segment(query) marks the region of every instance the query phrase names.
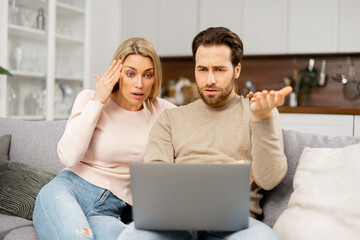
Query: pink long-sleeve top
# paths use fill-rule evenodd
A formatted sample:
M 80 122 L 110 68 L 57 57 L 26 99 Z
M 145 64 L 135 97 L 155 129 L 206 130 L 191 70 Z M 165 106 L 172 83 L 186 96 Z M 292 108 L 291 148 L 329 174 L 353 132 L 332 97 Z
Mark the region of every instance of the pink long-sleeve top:
M 110 97 L 104 105 L 97 101 L 91 100 L 94 94 L 94 90 L 84 90 L 78 94 L 74 104 L 71 115 L 67 123 L 65 131 L 58 144 L 58 154 L 61 161 L 67 168 L 92 184 L 109 190 L 118 197 L 129 204 L 133 204 L 130 189 L 130 183 L 129 162 L 143 162 L 144 153 L 148 139 L 149 132 L 157 118 L 163 110 L 176 107 L 174 105 L 162 99 L 158 98 L 153 102 L 145 101 L 143 105 L 143 109 L 139 111 L 127 111 L 116 104 Z

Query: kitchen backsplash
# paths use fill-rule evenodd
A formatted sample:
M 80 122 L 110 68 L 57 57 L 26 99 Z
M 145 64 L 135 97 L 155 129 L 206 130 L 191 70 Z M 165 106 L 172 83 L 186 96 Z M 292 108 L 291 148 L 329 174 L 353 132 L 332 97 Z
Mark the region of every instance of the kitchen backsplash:
M 242 95 L 247 79 L 254 83 L 256 90 L 271 89 L 279 90 L 286 80 L 300 78 L 302 70 L 308 67 L 310 58 L 315 60 L 314 69 L 321 73 L 322 61 L 326 59 L 325 75 L 326 79 L 324 85 L 316 87 L 310 91 L 308 106 L 317 107 L 332 107 L 355 108 L 360 107 L 360 54 L 341 55 L 336 54 L 334 55 L 301 55 L 261 56 L 245 56 L 242 61 L 242 71 L 240 76 L 236 81 L 238 94 Z M 163 65 L 164 77 L 164 89 L 167 89 L 169 80 L 177 80 L 185 78 L 193 82 L 195 81 L 194 72 L 194 65 L 192 57 L 168 57 L 161 59 Z M 302 102 L 299 102 L 300 107 Z

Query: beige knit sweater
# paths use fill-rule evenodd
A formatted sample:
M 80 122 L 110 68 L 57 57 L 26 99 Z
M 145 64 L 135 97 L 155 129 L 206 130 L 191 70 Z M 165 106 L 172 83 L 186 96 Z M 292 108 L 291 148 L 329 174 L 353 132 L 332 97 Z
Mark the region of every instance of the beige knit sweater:
M 206 105 L 202 100 L 198 100 L 188 105 L 173 109 L 166 110 L 161 114 L 151 130 L 147 147 L 144 156 L 144 162 L 150 162 L 159 161 L 181 163 L 231 163 L 238 160 L 244 160 L 251 161 L 251 166 L 255 181 L 251 186 L 251 195 L 250 208 L 251 216 L 255 217 L 262 212 L 259 203 L 263 195 L 259 192 L 260 188 L 269 190 L 275 187 L 284 177 L 287 171 L 287 162 L 283 150 L 282 135 L 277 108 L 273 110 L 273 118 L 256 122 L 250 120 L 251 114 L 249 106 L 249 100 L 237 95 L 224 106 L 216 110 Z

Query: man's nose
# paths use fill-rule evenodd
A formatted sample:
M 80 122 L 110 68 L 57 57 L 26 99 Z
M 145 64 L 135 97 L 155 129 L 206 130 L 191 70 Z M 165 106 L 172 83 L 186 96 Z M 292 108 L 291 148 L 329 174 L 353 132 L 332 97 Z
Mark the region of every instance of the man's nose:
M 209 71 L 208 74 L 206 84 L 208 85 L 212 85 L 216 83 L 215 77 L 213 73 L 213 71 Z

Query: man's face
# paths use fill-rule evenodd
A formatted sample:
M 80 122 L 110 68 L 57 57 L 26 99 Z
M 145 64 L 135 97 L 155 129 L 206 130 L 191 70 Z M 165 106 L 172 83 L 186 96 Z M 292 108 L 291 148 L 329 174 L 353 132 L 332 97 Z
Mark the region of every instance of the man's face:
M 239 64 L 234 68 L 231 62 L 231 51 L 230 47 L 223 45 L 204 46 L 200 45 L 197 50 L 195 57 L 195 78 L 200 95 L 204 102 L 210 106 L 216 108 L 220 107 L 226 104 L 235 94 L 233 87 L 235 79 L 239 77 L 241 69 L 241 65 Z

